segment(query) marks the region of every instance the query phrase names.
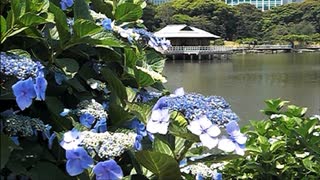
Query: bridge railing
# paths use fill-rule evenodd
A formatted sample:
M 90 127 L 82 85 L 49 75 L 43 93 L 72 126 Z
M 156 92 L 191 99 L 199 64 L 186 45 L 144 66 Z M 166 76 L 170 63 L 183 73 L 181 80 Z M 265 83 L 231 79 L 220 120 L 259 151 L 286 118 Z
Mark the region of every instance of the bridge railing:
M 209 52 L 228 52 L 233 50 L 233 48 L 232 47 L 220 46 L 173 46 L 168 48 L 167 53 L 196 53 L 194 54 Z

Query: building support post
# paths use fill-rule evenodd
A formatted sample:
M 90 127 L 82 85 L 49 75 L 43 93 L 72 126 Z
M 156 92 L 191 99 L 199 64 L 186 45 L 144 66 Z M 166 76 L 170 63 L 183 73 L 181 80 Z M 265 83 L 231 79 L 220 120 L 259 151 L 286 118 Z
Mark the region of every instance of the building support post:
M 172 56 L 173 60 L 175 60 L 175 55 Z

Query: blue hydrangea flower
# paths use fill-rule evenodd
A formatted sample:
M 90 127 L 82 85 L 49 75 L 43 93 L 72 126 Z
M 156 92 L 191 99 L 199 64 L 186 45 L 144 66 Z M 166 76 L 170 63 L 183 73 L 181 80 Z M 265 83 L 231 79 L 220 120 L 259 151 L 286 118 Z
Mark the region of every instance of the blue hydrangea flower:
M 36 78 L 36 82 L 34 86 L 34 89 L 36 93 L 36 100 L 43 100 L 44 102 L 45 98 L 45 92 L 47 87 L 47 83 L 48 84 L 46 80 L 43 76 L 39 76 Z
M 83 136 L 78 130 L 74 129 L 70 131 L 69 131 L 65 133 L 64 133 L 62 141 L 60 142 L 60 146 L 64 148 L 65 150 L 69 150 L 72 149 L 79 147 L 78 146 L 82 141 L 84 137 Z
M 62 0 L 60 1 L 61 9 L 64 10 L 65 10 L 73 5 L 74 1 L 72 0 Z
M 98 120 L 93 129 L 95 132 L 99 133 L 103 133 L 107 131 L 107 120 L 106 118 L 102 118 Z
M 203 116 L 198 119 L 191 121 L 189 125 L 187 127 L 192 133 L 198 135 L 203 145 L 209 148 L 210 149 L 214 148 L 218 143 L 219 141 L 217 137 L 220 133 L 221 132 L 218 126 L 214 124 L 212 124 L 212 122 L 204 116 Z
M 235 151 L 235 153 L 240 155 L 244 155 L 245 147 L 245 145 L 247 138 L 245 135 L 240 132 L 240 129 L 236 121 L 230 121 L 226 126 L 226 130 L 229 135 L 229 139 L 224 137 L 219 142 L 218 148 L 222 150 L 227 152 L 231 152 Z
M 88 113 L 85 113 L 81 115 L 80 118 L 80 123 L 86 127 L 88 128 L 92 128 L 91 127 L 95 120 L 94 116 L 92 116 L 92 115 Z
M 187 120 L 192 120 L 200 117 L 205 116 L 215 124 L 222 126 L 226 124 L 230 121 L 238 121 L 238 116 L 230 109 L 230 105 L 221 97 L 217 96 L 209 96 L 207 97 L 200 94 L 193 93 L 189 94 L 183 94 L 182 89 L 178 89 L 176 93 L 181 94 L 179 95 L 174 94 L 167 98 L 166 104 L 170 110 L 177 111 L 181 112 Z
M 106 30 L 112 30 L 112 23 L 111 19 L 107 18 L 106 18 L 103 20 L 102 20 L 101 24 L 102 22 L 102 27 Z
M 30 78 L 26 80 L 21 80 L 16 83 L 12 86 L 13 92 L 16 98 L 16 101 L 20 109 L 23 110 L 28 107 L 32 104 L 32 99 L 36 97 L 36 94 L 34 89 L 33 82 L 31 78 Z
M 39 69 L 43 69 L 43 67 L 39 62 L 35 62 L 30 58 L 23 56 L 19 56 L 15 55 L 7 54 L 3 52 L 0 52 L 0 60 L 1 58 L 0 65 L 0 73 L 2 73 L 5 75 L 10 76 L 14 76 L 19 79 L 21 80 L 25 79 L 29 77 L 36 77 Z
M 123 177 L 123 173 L 121 168 L 112 158 L 111 160 L 103 161 L 105 162 L 100 162 L 93 168 L 93 172 L 94 172 L 96 176 L 96 180 L 117 180 L 122 178 Z
M 70 176 L 75 176 L 80 174 L 86 169 L 93 165 L 93 159 L 91 158 L 83 147 L 77 147 L 77 148 L 69 150 L 66 151 L 66 160 L 67 158 L 66 169 L 67 171 Z

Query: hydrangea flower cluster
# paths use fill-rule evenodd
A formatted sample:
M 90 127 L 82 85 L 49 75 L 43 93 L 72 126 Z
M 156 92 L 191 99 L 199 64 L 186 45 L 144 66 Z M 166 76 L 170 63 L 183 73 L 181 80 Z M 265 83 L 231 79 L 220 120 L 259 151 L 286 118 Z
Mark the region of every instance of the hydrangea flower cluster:
M 35 131 L 40 131 L 44 132 L 46 129 L 44 124 L 40 119 L 36 118 L 32 118 L 27 116 L 17 115 L 13 114 L 15 115 L 13 115 L 6 117 L 3 125 L 4 127 L 4 131 L 11 136 L 15 136 L 18 135 L 24 137 L 29 136 L 33 136 L 35 133 Z
M 91 114 L 95 119 L 105 119 L 109 116 L 108 115 L 104 109 L 103 105 L 102 105 L 94 100 L 95 99 L 90 99 L 92 100 L 84 100 L 80 102 L 77 106 L 77 109 L 75 111 L 78 116 L 80 116 L 87 113 L 87 114 Z
M 22 56 L 12 55 L 8 55 L 2 51 L 0 55 L 1 61 L 1 68 L 0 72 L 8 76 L 15 76 L 20 80 L 12 86 L 13 93 L 16 97 L 16 101 L 20 109 L 23 110 L 27 108 L 32 104 L 33 98 L 36 98 L 36 100 L 45 100 L 45 93 L 47 86 L 47 82 L 44 77 L 43 70 L 44 67 L 38 62 L 34 62 L 29 58 Z
M 122 133 L 114 132 L 116 133 L 107 132 L 101 133 L 97 133 L 89 131 L 84 131 L 80 133 L 83 135 L 83 139 L 81 143 L 78 145 L 85 147 L 89 152 L 90 153 L 97 153 L 97 155 L 101 158 L 113 158 L 119 156 L 125 152 L 126 150 L 133 149 L 136 137 L 136 134 L 132 132 Z
M 66 155 L 67 161 L 66 168 L 69 175 L 74 176 L 81 174 L 86 168 L 93 167 L 94 163 L 92 157 L 97 155 L 101 158 L 106 158 L 110 160 L 99 162 L 94 166 L 93 171 L 96 175 L 96 179 L 121 179 L 123 175 L 121 168 L 112 158 L 122 155 L 125 151 L 133 148 L 136 137 L 135 133 L 126 131 L 126 133 L 119 132 L 111 133 L 112 132 L 97 133 L 90 131 L 86 131 L 80 132 L 74 129 L 65 133 L 64 133 L 60 146 L 66 150 Z
M 50 132 L 51 126 L 47 124 L 45 125 L 40 119 L 36 118 L 32 118 L 28 116 L 18 115 L 17 115 L 13 113 L 9 115 L 7 114 L 1 113 L 1 116 L 4 117 L 4 121 L 1 125 L 1 131 L 3 131 L 11 137 L 13 141 L 17 144 L 19 144 L 19 137 L 22 137 L 37 136 L 39 131 L 40 132 L 41 132 L 44 140 L 48 139 L 48 145 L 49 149 L 51 149 L 52 143 L 55 137 L 55 133 L 50 134 Z
M 194 134 L 199 136 L 202 145 L 212 149 L 218 145 L 218 148 L 226 152 L 234 152 L 240 155 L 244 155 L 245 143 L 247 139 L 241 132 L 237 123 L 238 118 L 236 114 L 231 111 L 230 106 L 223 98 L 215 96 L 206 97 L 199 94 L 185 94 L 183 88 L 178 88 L 173 95 L 172 93 L 169 97 L 165 96 L 160 98 L 154 106 L 149 120 L 147 124 L 147 132 L 154 133 L 165 134 L 168 132 L 168 128 L 170 121 L 170 111 L 178 111 L 184 114 L 189 123 L 187 129 Z M 229 138 L 224 137 L 218 138 L 221 132 L 220 128 L 222 128 L 226 126 L 226 131 L 229 135 Z
M 69 114 L 76 114 L 79 118 L 80 123 L 92 131 L 102 133 L 102 132 L 106 132 L 107 128 L 107 119 L 108 115 L 106 111 L 105 112 L 105 107 L 101 104 L 97 102 L 93 99 L 89 100 L 84 100 L 80 102 L 77 106 L 77 109 L 73 110 L 65 108 L 60 114 L 63 117 L 68 115 Z
M 31 59 L 27 57 L 23 56 L 19 56 L 5 53 L 6 52 L 0 52 L 0 60 L 1 58 L 0 65 L 0 72 L 5 75 L 9 76 L 13 76 L 19 79 L 20 80 L 25 79 L 29 77 L 36 77 L 39 70 L 43 69 L 44 67 L 39 63 L 41 62 L 35 62 Z
M 203 163 L 199 163 L 190 165 L 187 166 L 182 168 L 181 171 L 182 172 L 196 176 L 196 179 L 198 180 L 207 179 L 205 178 L 210 178 L 213 180 L 222 180 L 222 174 L 217 172 L 216 168 L 213 168 L 213 166 L 208 167 L 208 166 Z
M 169 98 L 167 102 L 170 109 L 173 110 L 178 111 L 184 114 L 185 118 L 189 120 L 192 120 L 201 116 L 206 116 L 212 123 L 217 124 L 221 127 L 230 121 L 238 121 L 238 116 L 230 109 L 231 107 L 222 97 L 218 96 L 204 96 L 200 94 L 192 93 L 190 94 L 186 94 Z

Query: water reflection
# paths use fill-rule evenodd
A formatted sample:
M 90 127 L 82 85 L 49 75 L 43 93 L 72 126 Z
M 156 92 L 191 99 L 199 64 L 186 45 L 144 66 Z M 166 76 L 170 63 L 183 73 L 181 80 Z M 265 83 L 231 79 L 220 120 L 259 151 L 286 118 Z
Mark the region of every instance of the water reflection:
M 309 114 L 320 114 L 320 53 L 309 53 L 305 54 L 264 54 L 234 55 L 231 60 L 199 61 L 167 61 L 164 73 L 168 79 L 167 87 L 172 90 L 178 87 L 184 87 L 187 92 L 199 92 L 206 95 L 220 95 L 226 98 L 231 105 L 233 110 L 238 113 L 243 122 L 254 119 L 259 119 L 263 117 L 258 111 L 264 107 L 263 101 L 266 99 L 279 97 L 289 100 L 293 103 L 303 106 L 309 107 Z

